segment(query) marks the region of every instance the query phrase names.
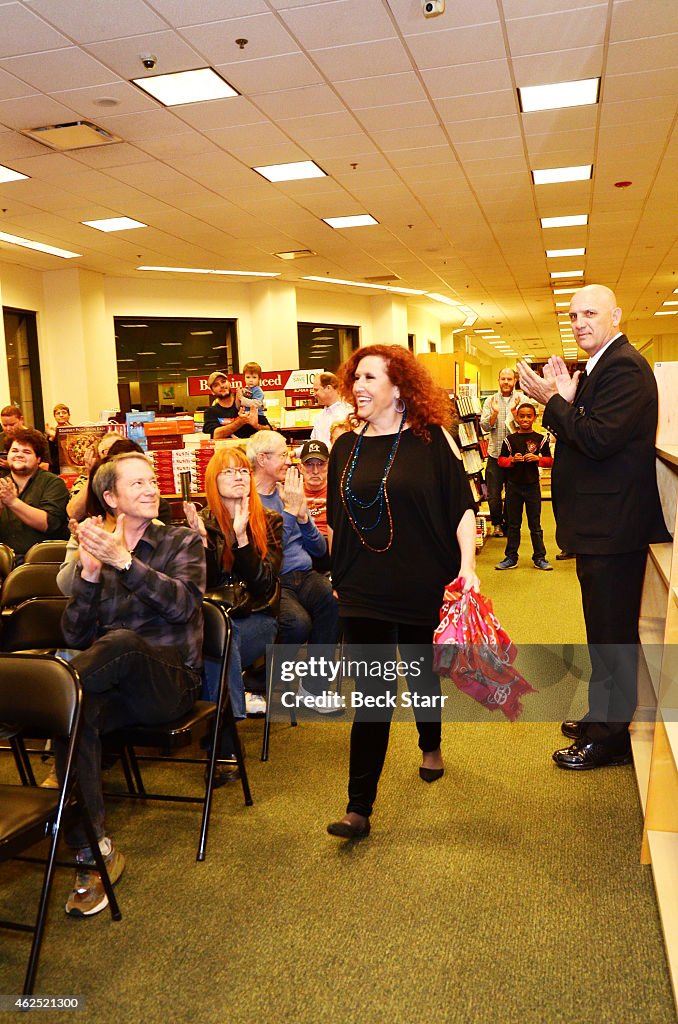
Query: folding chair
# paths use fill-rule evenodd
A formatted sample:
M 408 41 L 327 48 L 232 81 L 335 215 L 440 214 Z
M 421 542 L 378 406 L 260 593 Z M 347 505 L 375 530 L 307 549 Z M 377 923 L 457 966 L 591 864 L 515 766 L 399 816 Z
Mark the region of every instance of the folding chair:
M 61 631 L 61 616 L 68 600 L 63 597 L 31 598 L 14 608 L 3 618 L 0 648 L 3 652 L 21 652 L 35 654 L 52 654 L 58 649 L 66 646 Z M 9 725 L 0 728 L 0 738 L 7 740 L 14 757 L 18 773 L 24 784 L 35 785 L 35 779 L 29 757 L 29 753 L 44 754 L 44 750 L 27 750 L 20 732 Z M 44 739 L 51 739 L 51 734 L 41 734 Z M 42 736 L 34 734 L 34 739 Z
M 49 563 L 56 563 L 60 565 L 65 559 L 68 540 L 55 539 L 57 540 L 47 540 L 34 544 L 27 552 L 24 559 L 24 564 Z
M 203 806 L 197 857 L 198 861 L 204 861 L 214 785 L 215 769 L 224 721 L 232 732 L 235 750 L 246 806 L 252 806 L 252 800 L 243 755 L 231 706 L 227 680 L 227 674 L 231 640 L 231 623 L 224 610 L 217 604 L 205 599 L 203 603 L 204 625 L 203 655 L 218 660 L 220 666 L 217 703 L 197 700 L 192 709 L 180 718 L 165 724 L 146 726 L 142 725 L 123 728 L 105 736 L 106 748 L 120 752 L 129 792 L 124 794 L 107 794 L 139 799 L 199 803 Z M 204 796 L 191 796 L 147 793 L 138 763 L 143 760 L 202 764 L 208 769 Z M 190 746 L 198 736 L 207 734 L 211 726 L 211 752 L 209 758 L 179 757 L 152 755 L 137 755 L 135 747 L 158 748 L 169 752 Z
M 120 921 L 121 914 L 91 820 L 82 802 L 75 767 L 81 719 L 82 694 L 78 677 L 72 667 L 59 659 L 44 655 L 0 654 L 0 719 L 11 721 L 30 734 L 35 729 L 68 739 L 68 750 L 62 787 L 58 790 L 22 785 L 0 785 L 0 861 L 14 859 L 43 839 L 51 837 L 36 918 L 33 924 L 0 919 L 0 927 L 32 933 L 33 939 L 22 993 L 27 996 L 33 992 L 60 836 L 64 809 L 75 802 L 79 805 L 88 839 L 108 897 L 112 918 Z
M 15 555 L 13 549 L 6 544 L 0 542 L 0 581 L 5 579 L 7 577 L 14 567 L 14 559 Z
M 26 600 L 33 597 L 64 597 L 56 584 L 56 578 L 59 568 L 58 563 L 39 563 L 17 566 L 4 580 L 0 594 L 0 609 L 3 616 L 7 615 L 11 609 Z

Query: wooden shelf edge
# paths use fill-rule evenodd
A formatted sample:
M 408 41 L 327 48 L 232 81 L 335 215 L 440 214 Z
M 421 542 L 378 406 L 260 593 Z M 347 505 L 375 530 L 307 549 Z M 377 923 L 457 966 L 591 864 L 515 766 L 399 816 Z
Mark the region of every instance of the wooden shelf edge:
M 661 714 L 668 739 L 669 745 L 677 771 L 678 769 L 678 709 L 674 708 L 661 708 Z
M 649 550 L 650 556 L 658 571 L 664 584 L 668 588 L 670 584 L 672 555 L 673 545 L 669 542 L 658 544 L 651 544 Z
M 661 832 L 650 830 L 648 834 L 655 888 L 664 938 L 668 967 L 675 1001 L 678 1009 L 678 914 L 675 895 L 678 890 L 678 833 Z
M 661 444 L 656 446 L 656 455 L 664 461 L 674 465 L 678 465 L 678 445 Z
M 634 764 L 637 786 L 643 815 L 645 815 L 650 772 L 652 749 L 654 733 L 654 709 L 638 709 L 630 730 Z M 644 720 L 646 713 L 648 720 Z

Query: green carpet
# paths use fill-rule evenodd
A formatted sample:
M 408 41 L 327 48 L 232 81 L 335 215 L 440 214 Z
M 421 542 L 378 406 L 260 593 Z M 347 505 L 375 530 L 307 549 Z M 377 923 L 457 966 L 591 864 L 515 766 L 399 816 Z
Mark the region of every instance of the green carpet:
M 351 844 L 326 836 L 325 825 L 345 808 L 348 722 L 274 725 L 269 763 L 258 762 L 262 722 L 250 719 L 243 727 L 255 806 L 245 809 L 238 783 L 216 792 L 206 863 L 195 863 L 199 814 L 191 806 L 110 802 L 109 828 L 128 858 L 128 867 L 117 889 L 124 920 L 115 924 L 103 913 L 93 920 L 70 920 L 62 912 L 71 872 L 58 871 L 38 982 L 39 993 L 85 996 L 87 1006 L 74 1020 L 148 1024 L 197 1021 L 224 1024 L 267 1024 L 283 1020 L 313 1024 L 323 1019 L 349 1024 L 414 1024 L 672 1024 L 675 1019 L 650 871 L 638 863 L 641 823 L 632 767 L 611 769 L 573 777 L 554 768 L 549 754 L 562 741 L 556 725 L 545 723 L 452 723 L 444 725 L 445 777 L 431 787 L 419 781 L 416 734 L 410 723 L 395 724 L 370 838 Z M 554 645 L 561 639 L 556 620 L 578 623 L 577 586 L 571 561 L 550 574 L 533 571 L 527 559 L 512 573 L 495 573 L 491 567 L 503 553 L 502 541 L 492 540 L 480 558 L 482 581 L 506 627 L 523 643 L 537 642 L 526 626 L 534 621 Z M 3 865 L 0 916 L 34 905 L 36 867 Z M 0 992 L 20 990 L 28 946 L 26 936 L 1 932 Z M 184 790 L 201 780 L 198 768 L 150 767 L 150 782 L 180 778 Z M 14 777 L 11 760 L 3 754 L 0 766 L 3 781 Z M 119 783 L 117 767 L 106 774 Z

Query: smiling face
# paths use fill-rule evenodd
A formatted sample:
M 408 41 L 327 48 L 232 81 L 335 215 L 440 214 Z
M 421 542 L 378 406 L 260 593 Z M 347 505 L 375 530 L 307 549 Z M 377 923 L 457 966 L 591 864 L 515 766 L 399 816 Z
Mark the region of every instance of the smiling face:
M 528 432 L 532 431 L 536 416 L 536 410 L 530 405 L 524 405 L 519 407 L 515 415 L 515 418 L 518 424 L 519 432 Z
M 214 396 L 221 402 L 227 404 L 231 394 L 231 387 L 227 378 L 223 376 L 219 376 L 213 383 L 211 386 L 211 390 Z
M 590 357 L 594 355 L 617 334 L 622 312 L 618 306 L 613 292 L 604 286 L 590 285 L 574 293 L 570 305 L 569 315 L 572 329 L 578 344 Z
M 70 410 L 64 405 L 56 405 L 53 410 L 55 419 L 58 426 L 65 426 L 70 424 Z
M 148 522 L 157 517 L 159 504 L 159 489 L 152 466 L 144 456 L 123 459 L 116 465 L 116 480 L 114 489 L 105 491 L 103 495 L 105 501 L 117 514 L 125 513 L 129 520 Z
M 499 375 L 499 385 L 501 394 L 506 397 L 512 394 L 515 384 L 515 373 L 510 369 L 503 369 Z
M 13 441 L 9 449 L 7 457 L 7 463 L 12 473 L 17 477 L 30 476 L 35 472 L 39 465 L 40 459 L 31 445 L 17 441 Z
M 357 365 L 354 377 L 353 391 L 358 418 L 375 424 L 381 420 L 392 420 L 395 413 L 394 403 L 399 397 L 399 390 L 391 381 L 388 375 L 385 360 L 380 356 L 365 356 Z

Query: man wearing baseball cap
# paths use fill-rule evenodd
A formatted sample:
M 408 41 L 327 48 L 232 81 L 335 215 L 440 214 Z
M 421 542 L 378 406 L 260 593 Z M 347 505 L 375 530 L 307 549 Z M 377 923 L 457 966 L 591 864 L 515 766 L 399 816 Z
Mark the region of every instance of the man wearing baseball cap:
M 300 454 L 300 467 L 304 484 L 304 491 L 309 514 L 315 523 L 320 533 L 326 536 L 328 532 L 327 521 L 327 481 L 329 452 L 327 447 L 322 441 L 310 440 L 303 444 Z
M 215 371 L 208 377 L 208 384 L 216 400 L 204 413 L 203 432 L 216 439 L 233 437 L 246 438 L 260 430 L 271 430 L 267 419 L 259 420 L 257 407 L 253 406 L 247 411 L 239 411 L 228 377 L 224 371 Z

